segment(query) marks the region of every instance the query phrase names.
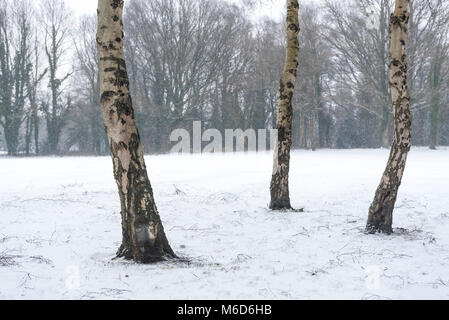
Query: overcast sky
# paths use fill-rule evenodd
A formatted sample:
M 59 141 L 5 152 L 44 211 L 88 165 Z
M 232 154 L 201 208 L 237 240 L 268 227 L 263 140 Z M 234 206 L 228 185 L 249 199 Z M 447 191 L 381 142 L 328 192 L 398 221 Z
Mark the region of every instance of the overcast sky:
M 283 13 L 285 1 L 277 0 L 265 0 L 258 2 L 263 4 L 256 5 L 255 14 L 256 17 L 270 16 L 276 19 L 279 19 Z M 80 15 L 85 14 L 95 14 L 97 6 L 97 0 L 66 0 L 70 7 L 74 10 L 76 14 Z M 303 0 L 303 2 L 307 2 L 314 1 L 316 2 L 321 0 Z M 227 0 L 233 2 L 238 2 L 241 0 Z

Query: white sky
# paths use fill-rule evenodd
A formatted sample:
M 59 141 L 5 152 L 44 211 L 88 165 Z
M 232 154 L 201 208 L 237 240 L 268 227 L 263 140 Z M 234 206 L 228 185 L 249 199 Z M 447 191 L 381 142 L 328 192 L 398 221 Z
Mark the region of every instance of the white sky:
M 255 11 L 256 13 L 256 18 L 266 16 L 270 16 L 278 20 L 281 17 L 285 7 L 285 1 L 279 0 L 264 0 L 259 2 L 260 4 L 256 5 Z M 97 6 L 97 0 L 66 0 L 69 6 L 74 10 L 76 14 L 80 15 L 85 14 L 95 14 Z M 303 2 L 318 2 L 322 0 L 303 0 Z M 241 0 L 227 0 L 233 2 L 238 2 Z
M 78 14 L 80 15 L 87 14 L 94 14 L 96 13 L 97 5 L 97 0 L 66 0 L 67 4 Z

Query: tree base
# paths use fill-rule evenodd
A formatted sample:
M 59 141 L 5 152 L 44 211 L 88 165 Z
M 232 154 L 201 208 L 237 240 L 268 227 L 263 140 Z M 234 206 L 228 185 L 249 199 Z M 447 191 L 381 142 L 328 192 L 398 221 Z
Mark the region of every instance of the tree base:
M 291 210 L 293 209 L 290 204 L 291 203 L 274 202 L 272 201 L 269 206 L 270 210 L 279 211 L 283 210 L 284 211 Z
M 368 234 L 373 234 L 380 233 L 389 235 L 393 233 L 393 229 L 392 228 L 387 226 L 371 225 L 367 225 L 365 231 Z
M 277 204 L 275 205 L 271 203 L 270 204 L 269 209 L 273 211 L 283 211 L 300 212 L 304 212 L 304 208 L 301 208 L 297 209 L 293 208 L 290 204 L 286 205 L 281 205 Z
M 291 205 L 290 200 L 288 188 L 288 184 L 284 185 L 281 187 L 275 182 L 278 181 L 274 175 L 270 186 L 271 198 L 270 205 L 269 203 L 269 208 L 272 210 L 291 210 L 293 209 Z
M 366 232 L 369 234 L 381 233 L 389 235 L 393 232 L 392 225 L 392 208 L 386 208 L 382 211 L 378 211 L 375 213 L 370 212 L 366 228 Z
M 150 248 L 148 247 L 133 248 L 133 247 L 122 244 L 118 250 L 116 256 L 118 258 L 123 258 L 126 260 L 133 260 L 134 262 L 146 264 L 155 263 L 169 260 L 178 258 L 170 247 L 162 246 L 164 247 L 156 246 Z
M 366 228 L 366 232 L 370 234 L 380 233 L 389 234 L 393 232 L 392 226 L 393 222 L 393 213 L 395 201 L 396 201 L 397 189 L 387 192 L 383 189 L 379 189 L 376 193 L 375 199 L 370 208 Z

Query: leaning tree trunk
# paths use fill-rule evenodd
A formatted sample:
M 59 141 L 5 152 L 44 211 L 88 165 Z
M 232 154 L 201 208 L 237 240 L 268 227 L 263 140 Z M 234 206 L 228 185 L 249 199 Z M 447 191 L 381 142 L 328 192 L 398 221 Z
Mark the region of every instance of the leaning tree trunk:
M 132 104 L 123 48 L 123 30 L 122 17 L 124 0 L 98 0 L 98 25 L 97 42 L 98 46 L 101 93 L 101 104 L 106 132 L 109 140 L 113 161 L 114 175 L 118 188 L 121 204 L 122 226 L 123 240 L 117 256 L 145 263 L 158 261 L 175 256 L 167 240 L 154 200 L 151 186 L 147 173 Z
M 290 153 L 292 141 L 292 100 L 294 92 L 297 73 L 299 50 L 299 42 L 298 37 L 300 29 L 299 24 L 299 7 L 298 0 L 287 0 L 287 44 L 285 65 L 280 82 L 280 94 L 277 109 L 277 130 L 278 132 L 274 154 L 274 160 L 273 173 L 270 187 L 271 195 L 270 209 L 274 210 L 291 209 L 289 193 L 289 175 Z
M 390 26 L 391 47 L 390 50 L 390 83 L 394 115 L 394 137 L 390 155 L 387 165 L 380 184 L 376 192 L 374 200 L 369 210 L 369 215 L 367 225 L 367 231 L 371 233 L 379 232 L 390 233 L 392 232 L 393 211 L 406 163 L 407 155 L 411 146 L 411 124 L 410 101 L 407 85 L 407 67 L 405 51 L 405 42 L 407 38 L 407 32 L 409 16 L 409 0 L 396 0 L 395 10 L 391 17 Z

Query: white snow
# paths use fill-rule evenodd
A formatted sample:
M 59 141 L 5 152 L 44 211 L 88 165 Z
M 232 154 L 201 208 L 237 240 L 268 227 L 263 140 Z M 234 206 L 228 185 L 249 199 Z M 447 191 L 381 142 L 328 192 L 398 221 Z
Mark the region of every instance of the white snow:
M 305 207 L 305 213 L 272 212 L 267 209 L 272 162 L 271 154 L 162 155 L 146 157 L 157 204 L 170 242 L 177 254 L 190 259 L 190 264 L 166 262 L 153 265 L 141 265 L 121 260 L 112 260 L 121 240 L 119 202 L 112 174 L 112 163 L 109 157 L 37 158 L 0 158 L 0 299 L 310 299 L 389 299 L 449 299 L 449 169 L 449 149 L 434 151 L 418 148 L 411 151 L 394 218 L 395 234 L 390 236 L 363 234 L 368 209 L 388 157 L 388 150 L 321 150 L 316 152 L 296 151 L 292 154 L 291 173 L 291 196 L 294 207 Z

